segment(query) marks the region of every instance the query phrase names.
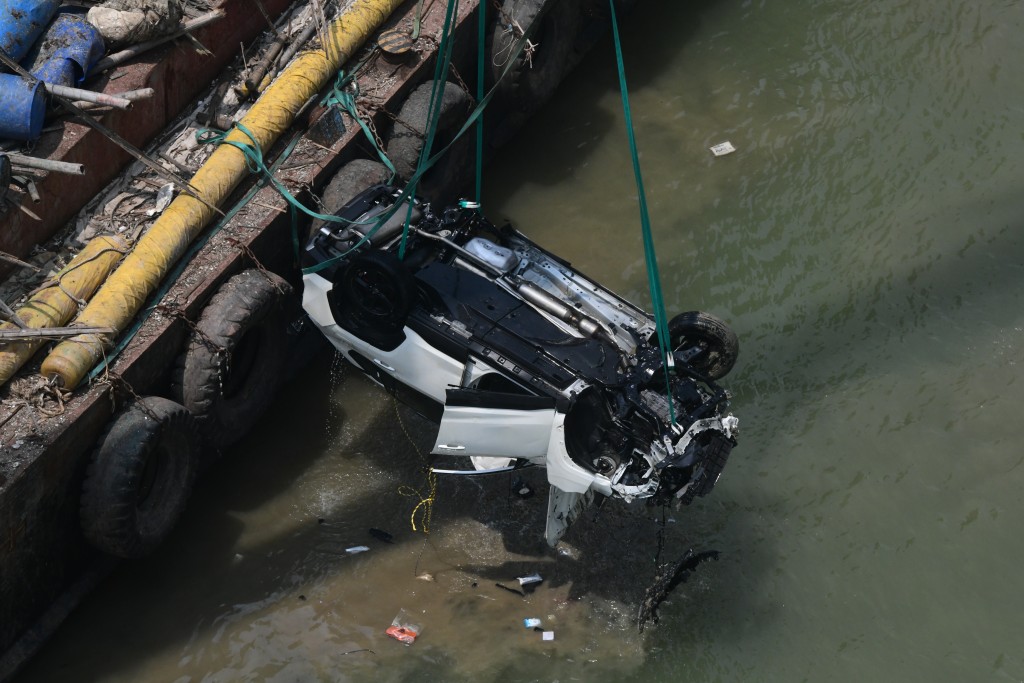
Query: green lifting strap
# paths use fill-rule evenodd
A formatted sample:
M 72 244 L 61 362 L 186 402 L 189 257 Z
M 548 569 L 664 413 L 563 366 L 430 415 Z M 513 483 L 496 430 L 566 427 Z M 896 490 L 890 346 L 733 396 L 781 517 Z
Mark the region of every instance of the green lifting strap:
M 486 6 L 485 0 L 479 0 L 478 9 L 478 38 L 477 93 L 477 101 L 483 101 L 485 93 L 484 81 L 485 73 L 485 62 Z M 476 170 L 475 195 L 478 211 L 482 211 L 482 184 L 484 137 L 484 122 L 482 113 L 476 124 Z
M 458 14 L 458 0 L 451 0 L 447 6 L 442 35 L 437 54 L 427 118 L 425 142 L 421 149 L 416 171 L 409 182 L 409 192 L 414 196 L 418 181 L 431 159 L 431 153 L 439 122 L 443 101 L 443 93 L 450 68 L 453 42 L 452 37 L 454 27 Z M 398 260 L 404 260 L 413 207 L 413 203 L 409 201 L 398 252 Z
M 674 370 L 674 364 L 670 346 L 670 341 L 653 239 L 632 120 L 614 0 L 609 0 L 611 11 L 611 19 L 620 88 L 625 120 L 638 194 L 641 224 L 647 272 L 665 377 L 671 424 L 676 424 L 671 391 L 670 372 Z
M 414 196 L 414 184 L 477 122 L 482 115 L 485 108 L 497 93 L 501 83 L 525 48 L 527 41 L 526 36 L 522 36 L 514 46 L 504 69 L 499 77 L 472 111 L 463 125 L 448 144 L 420 165 L 406 186 L 401 192 L 390 209 L 374 219 L 378 224 L 344 253 L 303 269 L 302 274 L 313 274 L 325 269 L 345 258 L 369 240 L 374 232 L 408 201 Z

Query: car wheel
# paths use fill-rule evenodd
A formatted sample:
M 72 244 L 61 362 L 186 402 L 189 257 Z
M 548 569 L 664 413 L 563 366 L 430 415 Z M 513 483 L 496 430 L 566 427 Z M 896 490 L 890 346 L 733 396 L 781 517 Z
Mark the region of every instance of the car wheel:
M 713 380 L 717 380 L 728 374 L 733 367 L 738 357 L 739 345 L 736 335 L 725 322 L 707 313 L 696 311 L 690 311 L 678 315 L 669 321 L 668 328 L 671 348 L 674 353 L 695 352 L 688 362 L 695 370 Z
M 372 250 L 357 256 L 341 275 L 339 286 L 344 309 L 357 323 L 379 331 L 393 331 L 403 327 L 414 302 L 415 284 L 407 268 L 390 252 Z

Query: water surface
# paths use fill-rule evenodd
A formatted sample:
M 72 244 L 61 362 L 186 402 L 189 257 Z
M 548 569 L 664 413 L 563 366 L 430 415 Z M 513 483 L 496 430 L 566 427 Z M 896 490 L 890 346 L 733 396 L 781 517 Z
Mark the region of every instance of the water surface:
M 431 428 L 353 373 L 333 382 L 329 353 L 287 387 L 271 416 L 203 481 L 181 527 L 154 559 L 123 566 L 73 615 L 21 681 L 706 681 L 1023 680 L 1020 518 L 1024 518 L 1024 477 L 1018 360 L 1024 336 L 1024 59 L 1024 5 L 1015 0 L 709 1 L 644 2 L 623 23 L 627 70 L 667 309 L 710 311 L 731 322 L 741 339 L 741 359 L 729 379 L 742 438 L 715 492 L 666 522 L 662 559 L 678 557 L 690 546 L 722 551 L 663 607 L 661 624 L 639 635 L 631 619 L 653 570 L 660 528 L 657 511 L 610 504 L 575 526 L 561 555 L 539 546 L 544 503 L 542 475 L 530 474 L 542 494 L 524 501 L 512 495 L 508 478 L 439 483 L 428 542 L 409 528 L 409 515 L 426 486 L 418 470 Z M 488 170 L 484 207 L 637 302 L 649 302 L 632 177 L 610 43 L 605 41 Z M 384 637 L 383 630 L 402 607 L 425 626 L 421 639 L 408 649 Z M 547 579 L 527 600 L 493 586 L 535 570 Z M 557 637 L 551 643 L 522 627 L 522 617 L 541 617 Z M 396 543 L 386 545 L 366 535 L 370 526 L 392 531 Z M 739 151 L 716 159 L 707 148 L 726 139 Z M 371 552 L 345 557 L 344 547 L 366 544 Z

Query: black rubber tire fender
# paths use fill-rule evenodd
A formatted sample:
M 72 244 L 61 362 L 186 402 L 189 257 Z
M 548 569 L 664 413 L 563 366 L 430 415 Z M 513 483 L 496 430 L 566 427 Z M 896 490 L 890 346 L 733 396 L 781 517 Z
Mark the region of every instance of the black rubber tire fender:
M 581 0 L 503 0 L 491 40 L 490 57 L 493 82 L 497 83 L 502 98 L 515 103 L 519 108 L 534 109 L 551 97 L 568 71 L 576 44 L 577 34 L 582 23 Z M 517 38 L 508 29 L 509 19 L 517 22 L 531 42 L 537 46 L 530 60 L 523 51 L 502 79 Z
M 184 406 L 165 398 L 150 396 L 133 403 L 112 422 L 101 437 L 89 463 L 80 503 L 80 522 L 84 534 L 91 544 L 109 554 L 124 558 L 140 558 L 154 551 L 173 528 L 184 509 L 192 489 L 201 455 L 202 443 L 197 423 Z
M 416 87 L 401 106 L 387 143 L 387 154 L 401 180 L 408 181 L 416 171 L 421 151 L 424 146 L 433 81 L 429 81 Z M 448 152 L 446 156 L 425 173 L 417 185 L 417 192 L 438 201 L 448 201 L 467 187 L 471 179 L 472 164 L 470 158 L 473 136 L 466 133 Z M 458 86 L 447 81 L 443 87 L 440 114 L 432 150 L 435 155 L 449 144 L 467 120 L 471 104 L 471 97 Z
M 394 332 L 402 329 L 415 302 L 416 288 L 413 276 L 393 253 L 377 250 L 369 250 L 357 256 L 343 272 L 335 288 L 335 305 L 354 321 L 357 326 L 381 332 Z
M 685 505 L 690 504 L 696 496 L 707 496 L 713 489 L 723 471 L 735 442 L 716 430 L 708 430 L 696 436 L 701 445 L 704 455 L 702 464 L 703 468 L 680 499 L 681 503 Z
M 673 351 L 691 347 L 696 344 L 702 348 L 702 353 L 690 361 L 690 365 L 697 371 L 713 380 L 718 380 L 730 372 L 738 358 L 739 344 L 736 334 L 725 322 L 710 314 L 699 311 L 689 311 L 676 316 L 669 321 L 668 326 L 671 347 Z
M 237 274 L 221 285 L 204 310 L 194 328 L 183 355 L 179 357 L 172 389 L 184 405 L 197 419 L 206 442 L 214 447 L 223 447 L 238 440 L 252 427 L 273 401 L 284 371 L 287 348 L 287 336 L 284 312 L 285 299 L 291 294 L 291 286 L 279 276 L 263 270 L 249 269 Z
M 334 215 L 359 193 L 374 185 L 386 183 L 392 175 L 383 163 L 368 159 L 353 159 L 344 164 L 327 183 L 321 196 L 321 203 L 325 213 Z M 307 243 L 326 222 L 320 219 L 313 219 L 306 239 Z

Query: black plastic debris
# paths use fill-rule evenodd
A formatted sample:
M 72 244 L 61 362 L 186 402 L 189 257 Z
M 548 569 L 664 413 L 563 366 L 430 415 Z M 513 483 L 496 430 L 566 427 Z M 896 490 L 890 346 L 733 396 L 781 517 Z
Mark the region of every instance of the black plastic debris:
M 495 586 L 503 589 L 509 592 L 514 593 L 520 596 L 525 598 L 526 596 L 525 592 L 516 588 L 511 587 L 499 582 L 495 582 Z
M 700 564 L 709 559 L 718 559 L 719 552 L 714 550 L 695 553 L 690 549 L 682 559 L 673 564 L 667 563 L 662 565 L 653 583 L 646 591 L 638 613 L 638 630 L 642 633 L 647 622 L 652 620 L 656 625 L 659 621 L 658 609 L 662 603 L 677 586 L 686 581 L 689 576 Z
M 370 535 L 379 540 L 388 543 L 393 543 L 393 535 L 385 531 L 375 528 L 371 528 L 367 531 Z

